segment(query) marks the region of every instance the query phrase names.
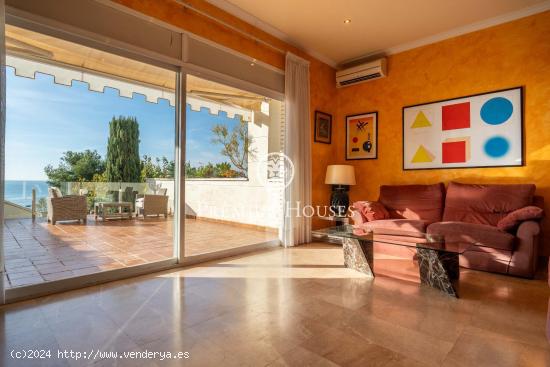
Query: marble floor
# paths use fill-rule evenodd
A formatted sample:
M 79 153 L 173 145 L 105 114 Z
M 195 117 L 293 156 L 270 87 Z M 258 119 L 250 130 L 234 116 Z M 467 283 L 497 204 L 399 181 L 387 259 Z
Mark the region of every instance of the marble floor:
M 0 307 L 0 364 L 4 366 L 275 366 L 382 366 L 386 367 L 445 366 L 524 366 L 529 367 L 550 366 L 550 346 L 545 336 L 546 318 L 550 290 L 545 280 L 527 280 L 462 269 L 458 299 L 419 285 L 415 265 L 407 260 L 375 256 L 376 279 L 372 280 L 357 272 L 343 267 L 342 249 L 338 246 L 316 243 L 289 249 L 278 248 L 204 264 L 180 270 L 173 270 Z M 120 358 L 122 352 L 188 352 L 189 359 L 139 359 Z M 57 359 L 58 350 L 94 354 L 98 350 L 118 352 L 117 358 L 99 357 L 89 360 Z M 10 357 L 11 350 L 50 349 L 54 358 L 42 360 L 15 360 Z
M 4 237 L 6 272 L 4 282 L 8 288 L 40 283 L 137 265 L 168 259 L 173 256 L 173 217 L 167 219 L 151 217 L 146 220 L 140 219 L 103 221 L 94 219 L 90 214 L 86 225 L 75 222 L 59 222 L 55 225 L 47 223 L 44 219 L 34 222 L 30 219 L 11 219 L 5 221 Z M 185 228 L 186 256 L 215 252 L 278 239 L 277 233 L 258 229 L 202 220 L 187 219 Z

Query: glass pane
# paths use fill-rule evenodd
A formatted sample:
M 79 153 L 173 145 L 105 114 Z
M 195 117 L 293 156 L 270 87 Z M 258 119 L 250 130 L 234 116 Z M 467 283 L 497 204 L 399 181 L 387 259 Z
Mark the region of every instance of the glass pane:
M 6 184 L 5 193 L 5 258 L 7 273 L 7 287 L 17 287 L 170 259 L 174 257 L 174 211 L 175 97 L 176 73 L 129 59 L 16 27 L 6 26 L 7 68 Z
M 193 76 L 187 76 L 185 199 L 186 203 L 185 242 L 185 257 L 231 249 L 254 244 L 277 241 L 282 219 L 283 186 L 281 180 L 268 175 L 267 165 L 270 159 L 280 156 L 282 149 L 282 128 L 283 104 L 279 101 Z

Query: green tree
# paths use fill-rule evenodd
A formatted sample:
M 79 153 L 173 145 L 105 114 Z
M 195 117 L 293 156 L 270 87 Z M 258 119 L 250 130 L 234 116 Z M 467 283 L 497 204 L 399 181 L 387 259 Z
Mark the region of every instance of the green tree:
M 185 166 L 185 174 L 186 178 L 232 178 L 241 177 L 239 173 L 232 169 L 231 163 L 227 162 L 218 163 L 214 164 L 209 162 L 209 163 L 197 166 L 192 166 L 190 162 L 187 162 Z
M 97 151 L 86 150 L 82 152 L 78 152 L 68 151 L 64 152 L 60 160 L 58 167 L 54 167 L 51 165 L 46 166 L 44 170 L 48 178 L 48 183 L 53 186 L 60 187 L 63 182 L 92 181 L 94 180 L 94 176 L 103 174 L 105 167 L 105 163 Z
M 215 144 L 221 144 L 223 147 L 220 153 L 228 158 L 233 166 L 235 171 L 239 177 L 247 177 L 248 173 L 248 156 L 253 157 L 255 150 L 251 148 L 254 139 L 248 135 L 248 127 L 246 122 L 241 119 L 240 123 L 231 131 L 229 129 L 226 124 L 218 124 L 213 127 L 212 131 L 215 136 L 211 141 Z
M 105 175 L 108 182 L 139 182 L 141 177 L 141 165 L 139 153 L 139 125 L 135 117 L 126 117 L 120 116 L 111 120 L 109 127 L 109 135 L 107 148 L 106 167 Z
M 173 160 L 170 160 L 163 156 L 162 158 L 156 158 L 154 163 L 152 157 L 144 155 L 141 164 L 141 181 L 144 182 L 148 178 L 174 178 L 175 164 Z
M 174 178 L 175 172 L 175 164 L 174 160 L 169 160 L 165 157 L 160 158 L 156 158 L 157 163 L 159 166 L 161 170 L 162 178 Z
M 185 167 L 185 177 L 188 178 L 197 178 L 197 171 L 196 167 L 193 167 L 190 162 L 186 162 Z
M 227 162 L 222 162 L 224 163 L 217 163 L 215 166 L 215 177 L 226 178 L 234 178 L 239 177 L 239 173 L 232 169 L 232 168 L 231 164 Z

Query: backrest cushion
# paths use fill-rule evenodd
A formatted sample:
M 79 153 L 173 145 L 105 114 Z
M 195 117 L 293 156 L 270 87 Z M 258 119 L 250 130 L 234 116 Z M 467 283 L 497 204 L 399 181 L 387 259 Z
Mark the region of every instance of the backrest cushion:
M 367 221 L 371 221 L 389 219 L 390 215 L 386 209 L 380 202 L 366 201 L 360 201 L 353 203 L 353 207 L 360 212 L 363 218 Z
M 538 220 L 542 218 L 544 214 L 544 210 L 542 208 L 535 206 L 527 206 L 516 210 L 509 213 L 503 218 L 498 221 L 497 226 L 500 230 L 509 231 L 515 229 L 521 222 L 529 220 Z
M 49 197 L 58 198 L 62 197 L 63 196 L 59 188 L 55 187 L 49 187 L 48 190 Z
M 447 189 L 443 221 L 457 221 L 496 226 L 499 220 L 503 218 L 509 213 L 520 208 L 531 205 L 535 189 L 535 185 L 531 184 L 520 184 L 500 185 L 490 184 L 486 185 L 470 184 L 464 184 L 451 182 Z
M 379 200 L 384 206 L 390 214 L 390 218 L 397 219 L 414 219 L 423 220 L 429 223 L 441 221 L 443 209 L 445 188 L 442 183 L 430 185 L 384 185 L 380 187 L 380 196 Z

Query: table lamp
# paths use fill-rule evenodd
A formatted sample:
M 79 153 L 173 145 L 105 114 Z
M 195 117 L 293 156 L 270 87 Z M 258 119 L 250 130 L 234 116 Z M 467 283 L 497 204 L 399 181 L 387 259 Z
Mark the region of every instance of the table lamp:
M 330 202 L 331 207 L 337 216 L 345 216 L 349 206 L 349 200 L 348 193 L 350 185 L 356 185 L 354 167 L 350 165 L 328 165 L 326 173 L 325 184 L 329 184 L 332 185 L 332 190 Z

